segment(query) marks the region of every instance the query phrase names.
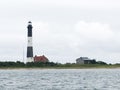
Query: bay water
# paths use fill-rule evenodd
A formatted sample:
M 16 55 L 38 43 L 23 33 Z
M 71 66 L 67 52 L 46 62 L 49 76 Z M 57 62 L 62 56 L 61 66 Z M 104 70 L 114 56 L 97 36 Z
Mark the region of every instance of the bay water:
M 120 90 L 120 69 L 1 69 L 0 72 L 0 90 Z

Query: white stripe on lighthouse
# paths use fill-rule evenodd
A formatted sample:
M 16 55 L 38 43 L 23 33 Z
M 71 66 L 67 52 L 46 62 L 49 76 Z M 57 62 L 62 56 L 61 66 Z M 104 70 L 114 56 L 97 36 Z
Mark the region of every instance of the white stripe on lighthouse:
M 27 62 L 33 62 L 34 61 L 33 57 L 27 57 Z
M 32 47 L 32 37 L 28 37 L 28 42 L 27 46 L 30 47 Z

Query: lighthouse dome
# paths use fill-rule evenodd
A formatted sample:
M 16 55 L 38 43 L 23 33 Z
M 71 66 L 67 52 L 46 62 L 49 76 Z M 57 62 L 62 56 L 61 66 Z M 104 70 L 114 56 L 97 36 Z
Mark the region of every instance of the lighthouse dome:
M 29 20 L 28 25 L 32 25 L 32 22 L 30 21 Z

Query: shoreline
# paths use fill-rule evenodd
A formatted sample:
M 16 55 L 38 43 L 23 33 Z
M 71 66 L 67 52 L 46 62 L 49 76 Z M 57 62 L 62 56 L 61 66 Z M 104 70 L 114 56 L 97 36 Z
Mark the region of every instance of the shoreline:
M 55 69 L 120 69 L 120 67 L 81 67 L 83 68 L 79 67 L 49 67 L 51 68 L 45 67 L 35 67 L 31 68 L 30 66 L 30 68 L 26 67 L 28 68 L 21 67 L 17 68 L 19 67 L 9 67 L 7 68 L 0 68 L 0 70 L 35 70 L 33 69 L 39 70 L 37 69 L 42 70 L 52 69 L 50 70 Z

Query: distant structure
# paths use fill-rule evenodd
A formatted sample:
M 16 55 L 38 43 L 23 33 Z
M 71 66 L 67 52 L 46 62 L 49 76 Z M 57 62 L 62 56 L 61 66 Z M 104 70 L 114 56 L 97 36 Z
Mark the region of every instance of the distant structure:
M 44 56 L 45 55 L 39 56 L 35 55 L 34 60 L 34 62 L 49 62 L 48 58 Z
M 87 57 L 81 57 L 77 59 L 76 60 L 76 64 L 95 64 L 96 60 L 94 59 L 90 59 Z
M 32 30 L 33 26 L 32 28 L 32 22 L 30 21 L 29 20 L 27 28 L 28 30 L 27 37 L 28 37 L 27 50 L 27 62 L 33 62 L 34 61 L 33 58 L 33 52 L 32 39 Z

